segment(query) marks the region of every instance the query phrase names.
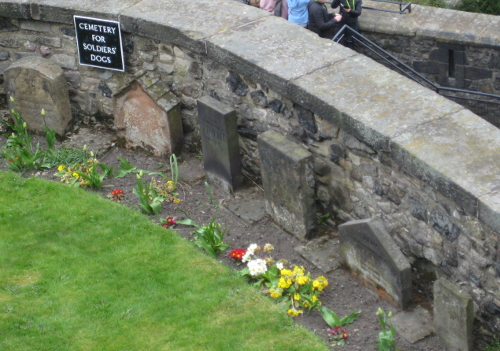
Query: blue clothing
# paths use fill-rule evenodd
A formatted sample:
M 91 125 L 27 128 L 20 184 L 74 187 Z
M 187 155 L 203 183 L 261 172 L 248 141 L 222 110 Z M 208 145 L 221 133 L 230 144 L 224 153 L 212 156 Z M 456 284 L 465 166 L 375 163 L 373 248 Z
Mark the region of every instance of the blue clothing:
M 303 25 L 308 23 L 308 10 L 307 5 L 310 0 L 287 0 L 288 8 L 288 20 L 299 25 Z

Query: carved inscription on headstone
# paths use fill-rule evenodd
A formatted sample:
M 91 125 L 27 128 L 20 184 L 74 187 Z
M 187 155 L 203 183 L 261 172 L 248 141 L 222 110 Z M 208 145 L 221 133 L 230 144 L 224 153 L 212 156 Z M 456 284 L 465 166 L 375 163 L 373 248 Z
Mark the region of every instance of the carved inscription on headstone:
M 241 184 L 242 180 L 241 167 L 241 158 L 239 150 L 239 145 L 237 129 L 237 119 L 236 112 L 217 100 L 209 96 L 206 96 L 198 100 L 198 105 L 199 123 L 202 142 L 202 148 L 204 164 L 207 179 L 211 185 L 226 192 L 230 193 L 237 189 Z
M 316 210 L 314 198 L 313 154 L 276 132 L 269 130 L 258 137 L 258 145 L 261 163 L 262 179 L 266 201 L 266 210 L 281 227 L 300 238 L 309 238 L 313 236 L 317 225 L 316 218 Z
M 365 219 L 346 223 L 339 226 L 340 242 L 340 249 L 343 259 L 353 272 L 357 273 L 367 285 L 377 289 L 379 294 L 383 297 L 389 297 L 392 302 L 403 309 L 406 309 L 411 301 L 412 294 L 411 281 L 411 269 L 410 265 L 398 247 L 390 236 L 385 230 L 380 220 L 374 219 Z

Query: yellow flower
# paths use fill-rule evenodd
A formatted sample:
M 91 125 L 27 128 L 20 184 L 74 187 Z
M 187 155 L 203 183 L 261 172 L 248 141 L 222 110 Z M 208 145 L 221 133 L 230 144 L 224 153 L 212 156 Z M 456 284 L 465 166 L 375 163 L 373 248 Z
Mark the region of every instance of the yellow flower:
M 289 309 L 288 311 L 287 309 L 287 314 L 291 316 L 295 317 L 299 315 L 304 312 L 302 310 L 298 310 L 298 311 L 294 309 Z
M 178 204 L 176 203 L 180 203 L 182 201 L 180 199 L 176 198 L 171 202 Z
M 271 297 L 276 299 L 277 298 L 281 296 L 282 296 L 282 292 L 281 289 L 273 290 L 275 289 L 270 289 L 270 295 Z
M 63 165 L 59 165 L 57 169 L 59 170 L 57 171 L 61 171 L 65 169 L 65 166 Z
M 316 295 L 313 295 L 311 299 L 312 302 L 314 303 L 314 302 L 318 301 L 318 299 Z
M 300 300 L 300 294 L 295 293 L 293 296 L 293 299 L 296 300 Z
M 303 275 L 304 273 L 304 267 L 300 266 L 299 268 L 299 266 L 295 266 L 293 270 L 293 273 L 296 274 Z
M 308 308 L 312 305 L 307 301 L 305 301 L 303 305 L 304 305 L 305 308 Z
M 167 184 L 173 184 L 173 182 L 174 181 L 171 180 L 167 181 Z
M 281 275 L 284 276 L 292 276 L 292 271 L 288 269 L 282 269 L 280 272 Z
M 310 278 L 307 276 L 299 276 L 296 278 L 296 282 L 300 285 L 304 285 L 310 281 Z
M 75 172 L 71 175 L 74 177 L 78 179 L 80 177 L 78 173 Z
M 287 279 L 287 278 L 280 277 L 278 284 L 278 287 L 281 288 L 285 289 L 289 288 L 292 284 L 292 283 L 291 279 Z

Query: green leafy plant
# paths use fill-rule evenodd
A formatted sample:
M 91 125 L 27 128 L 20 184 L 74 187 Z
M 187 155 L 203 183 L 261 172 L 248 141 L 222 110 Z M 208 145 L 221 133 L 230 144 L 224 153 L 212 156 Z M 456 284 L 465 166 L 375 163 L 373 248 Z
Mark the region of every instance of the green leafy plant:
M 339 318 L 335 312 L 324 306 L 320 306 L 320 312 L 322 316 L 325 321 L 331 328 L 335 328 L 345 326 L 354 322 L 362 311 L 353 312 L 347 316 L 343 317 L 344 318 Z
M 133 192 L 138 198 L 141 211 L 147 214 L 160 214 L 162 206 L 161 205 L 164 199 L 156 193 L 155 189 L 150 184 L 146 184 L 141 181 L 139 175 L 136 180 L 136 187 L 134 187 Z M 139 173 L 141 176 L 143 174 Z
M 378 308 L 377 314 L 379 318 L 379 323 L 382 329 L 378 336 L 378 342 L 376 346 L 379 351 L 397 351 L 395 343 L 395 335 L 396 331 L 394 326 L 387 320 L 392 317 L 392 312 L 387 313 L 380 308 Z
M 332 328 L 329 331 L 331 335 L 330 334 L 330 339 L 332 343 L 331 345 L 332 347 L 345 345 L 346 341 L 348 337 L 347 329 L 339 326 L 338 327 Z
M 2 156 L 7 160 L 6 164 L 11 171 L 22 172 L 29 170 L 40 169 L 43 165 L 38 160 L 44 155 L 44 151 L 40 150 L 40 146 L 38 142 L 34 147 L 31 136 L 28 131 L 26 123 L 18 112 L 13 109 L 11 111 L 13 119 L 13 124 L 3 120 L 2 123 L 6 124 L 13 132 L 9 135 L 5 145 L 2 150 Z M 53 138 L 55 138 L 55 131 L 52 131 L 46 127 L 47 134 L 47 140 L 52 142 L 53 147 Z M 11 102 L 14 102 L 14 98 L 10 97 Z M 42 115 L 46 112 L 42 109 Z
M 486 348 L 482 351 L 500 351 L 500 339 L 496 339 L 486 346 Z
M 178 183 L 178 177 L 179 173 L 178 166 L 177 158 L 175 154 L 172 154 L 170 157 L 170 161 L 171 179 L 175 185 L 176 184 Z
M 180 220 L 176 221 L 176 224 L 190 225 L 196 227 L 196 230 L 191 233 L 194 237 L 194 243 L 199 247 L 205 250 L 206 253 L 210 256 L 215 258 L 223 251 L 230 247 L 223 242 L 224 237 L 227 231 L 227 227 L 223 229 L 221 224 L 215 222 L 216 217 L 213 217 L 208 225 L 202 226 L 197 225 L 194 221 L 190 219 Z
M 320 225 L 327 226 L 326 221 L 329 219 L 330 215 L 328 212 L 327 214 L 319 215 L 317 215 L 317 221 L 318 225 Z
M 93 189 L 101 189 L 103 181 L 107 178 L 114 178 L 114 169 L 98 161 L 94 153 L 91 151 L 88 158 L 84 159 L 83 163 L 76 163 L 73 165 L 68 167 L 64 165 L 58 166 L 58 171 L 55 175 L 61 178 L 60 181 L 71 185 L 75 185 L 83 187 L 89 187 Z M 83 150 L 86 155 L 87 148 L 88 147 L 84 146 Z
M 305 271 L 304 267 L 295 265 L 290 269 L 286 268 L 287 260 L 280 260 L 276 262 L 270 255 L 268 257 L 262 258 L 256 256 L 262 249 L 256 244 L 251 244 L 241 257 L 242 251 L 235 250 L 231 253 L 231 257 L 239 259 L 240 256 L 242 262 L 247 262 L 247 267 L 240 271 L 240 274 L 249 278 L 255 286 L 263 288 L 278 303 L 284 303 L 287 307 L 287 314 L 291 316 L 295 317 L 303 313 L 302 308 L 312 309 L 320 306 L 319 294 L 328 284 L 327 278 L 321 276 L 312 281 L 310 273 Z M 264 253 L 270 253 L 274 248 L 271 244 L 265 244 L 263 250 Z
M 69 166 L 73 165 L 77 163 L 83 163 L 88 157 L 87 153 L 81 149 L 64 147 L 50 149 L 45 155 L 43 159 L 43 167 L 49 168 L 56 167 L 60 165 Z
M 215 209 L 218 209 L 219 207 L 218 205 L 214 203 L 214 197 L 210 186 L 208 182 L 205 181 L 204 183 L 208 194 L 209 195 L 210 203 Z

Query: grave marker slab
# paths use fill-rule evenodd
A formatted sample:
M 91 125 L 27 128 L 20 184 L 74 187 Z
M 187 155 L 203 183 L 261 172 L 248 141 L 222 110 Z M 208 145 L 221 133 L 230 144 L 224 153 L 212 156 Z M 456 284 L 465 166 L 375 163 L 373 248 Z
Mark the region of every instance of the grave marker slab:
M 302 239 L 313 237 L 317 227 L 314 193 L 313 158 L 311 153 L 302 147 L 276 132 L 270 130 L 258 136 L 258 147 L 260 155 L 262 179 L 266 201 L 266 210 L 282 228 Z
M 434 298 L 434 326 L 437 334 L 441 339 L 445 345 L 448 351 L 469 351 L 473 350 L 472 330 L 474 318 L 473 302 L 470 296 L 453 283 L 443 278 L 441 278 L 435 281 L 433 290 Z
M 235 111 L 219 101 L 209 96 L 205 96 L 198 100 L 198 112 L 204 164 L 207 179 L 210 185 L 227 193 L 231 193 L 239 187 L 242 183 L 241 162 L 237 129 L 237 117 Z
M 340 244 L 340 251 L 344 261 L 353 272 L 357 273 L 367 286 L 374 287 L 382 298 L 387 298 L 396 305 L 404 310 L 409 306 L 412 296 L 411 266 L 397 245 L 386 231 L 381 221 L 377 219 L 364 219 L 345 223 L 339 226 Z
M 157 156 L 166 156 L 172 154 L 180 154 L 183 144 L 183 135 L 181 113 L 179 104 L 172 105 L 168 110 L 165 110 L 144 91 L 138 82 L 133 82 L 128 89 L 114 97 L 114 115 L 115 125 L 117 129 L 117 136 L 125 139 L 126 147 L 131 148 L 141 148 L 148 151 Z
M 15 101 L 13 103 L 8 99 L 10 109 L 14 108 L 21 116 L 27 124 L 29 130 L 39 133 L 45 133 L 45 123 L 50 129 L 54 129 L 58 135 L 64 135 L 72 118 L 68 90 L 63 71 L 58 65 L 50 61 L 39 56 L 29 56 L 18 60 L 8 67 L 4 73 L 6 91 L 7 95 L 13 97 Z M 43 108 L 46 112 L 45 116 L 40 115 Z

